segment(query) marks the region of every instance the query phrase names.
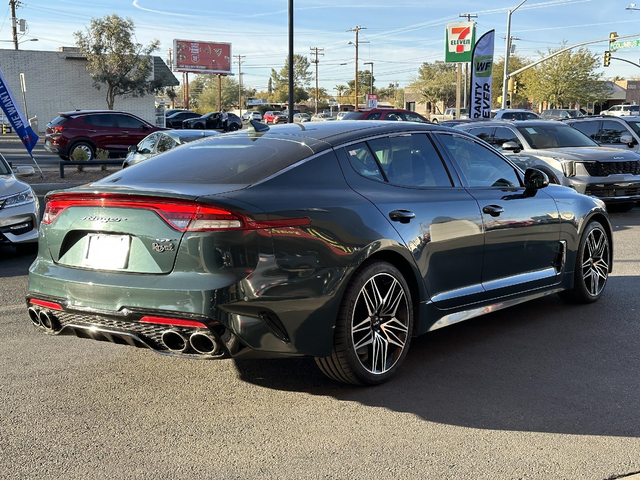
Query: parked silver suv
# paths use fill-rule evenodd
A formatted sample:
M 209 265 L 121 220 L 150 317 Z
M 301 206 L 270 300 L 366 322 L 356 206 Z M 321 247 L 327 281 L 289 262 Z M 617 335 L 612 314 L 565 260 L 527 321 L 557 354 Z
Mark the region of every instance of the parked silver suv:
M 12 244 L 20 252 L 37 251 L 39 219 L 39 207 L 37 197 L 29 185 L 18 180 L 2 155 L 0 153 L 0 244 Z M 34 174 L 34 169 L 30 167 L 17 167 L 17 176 L 28 176 Z
M 619 211 L 631 209 L 640 198 L 640 155 L 634 152 L 602 147 L 585 135 L 563 123 L 543 121 L 516 121 L 508 123 L 501 121 L 490 121 L 467 124 L 459 124 L 456 128 L 467 131 L 486 141 L 507 156 L 523 170 L 529 167 L 534 167 L 543 171 L 548 175 L 551 182 L 571 187 L 581 193 L 598 197 Z
M 614 148 L 640 153 L 640 116 L 622 116 L 618 117 L 608 116 L 590 116 L 585 118 L 567 120 L 565 123 L 580 131 L 601 145 Z

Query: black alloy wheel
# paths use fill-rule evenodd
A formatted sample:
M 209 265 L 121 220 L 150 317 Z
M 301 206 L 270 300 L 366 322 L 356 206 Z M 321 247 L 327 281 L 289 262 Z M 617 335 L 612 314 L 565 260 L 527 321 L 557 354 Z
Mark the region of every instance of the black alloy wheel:
M 603 226 L 598 221 L 592 221 L 587 226 L 582 236 L 577 254 L 574 276 L 574 288 L 558 293 L 562 299 L 575 303 L 591 303 L 597 301 L 602 294 L 607 283 L 611 258 L 609 238 Z
M 381 261 L 372 261 L 364 265 L 354 276 L 345 292 L 336 323 L 333 351 L 330 356 L 316 359 L 316 363 L 325 375 L 338 381 L 360 385 L 373 385 L 383 383 L 393 375 L 406 357 L 410 343 L 413 326 L 413 306 L 409 287 L 401 272 L 391 264 Z

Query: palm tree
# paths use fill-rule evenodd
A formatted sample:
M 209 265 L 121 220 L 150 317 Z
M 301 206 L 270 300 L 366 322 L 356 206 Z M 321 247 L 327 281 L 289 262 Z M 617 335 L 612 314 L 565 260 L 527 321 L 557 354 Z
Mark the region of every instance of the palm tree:
M 335 89 L 337 93 L 338 97 L 338 102 L 341 103 L 341 98 L 343 94 L 347 88 L 345 85 L 340 84 L 335 86 Z

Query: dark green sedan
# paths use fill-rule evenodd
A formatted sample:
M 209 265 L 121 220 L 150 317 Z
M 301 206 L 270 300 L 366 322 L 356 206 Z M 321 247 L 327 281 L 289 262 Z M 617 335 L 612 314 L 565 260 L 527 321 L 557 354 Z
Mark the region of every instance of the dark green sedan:
M 323 373 L 336 380 L 356 384 L 378 384 L 392 376 L 405 359 L 412 337 L 458 322 L 556 292 L 569 301 L 590 303 L 602 296 L 612 265 L 612 229 L 602 201 L 550 183 L 544 173 L 531 168 L 523 172 L 481 140 L 466 133 L 438 126 L 405 122 L 343 121 L 271 126 L 252 121 L 250 129 L 187 144 L 92 184 L 49 194 L 40 236 L 39 253 L 30 270 L 27 303 L 30 321 L 41 331 L 54 335 L 65 334 L 145 348 L 162 354 L 205 359 L 265 357 L 269 355 L 314 357 Z

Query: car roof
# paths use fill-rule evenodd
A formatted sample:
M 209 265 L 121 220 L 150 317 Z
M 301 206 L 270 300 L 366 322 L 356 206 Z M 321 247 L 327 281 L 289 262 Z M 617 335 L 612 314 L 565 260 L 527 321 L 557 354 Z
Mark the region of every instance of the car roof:
M 483 121 L 479 121 L 471 124 L 467 123 L 456 126 L 456 127 L 469 126 L 505 126 L 509 125 L 520 126 L 533 126 L 562 125 L 565 123 L 561 122 L 541 120 L 536 119 L 534 120 L 517 120 L 513 121 L 503 120 L 498 119 L 498 120 Z
M 461 132 L 450 128 L 431 124 L 400 121 L 389 122 L 385 121 L 372 121 L 344 120 L 340 122 L 316 122 L 303 124 L 293 123 L 275 126 L 261 132 L 250 129 L 224 134 L 227 138 L 238 135 L 251 135 L 270 138 L 283 139 L 304 143 L 315 151 L 319 151 L 370 136 L 416 131 L 425 132 L 432 131 Z

